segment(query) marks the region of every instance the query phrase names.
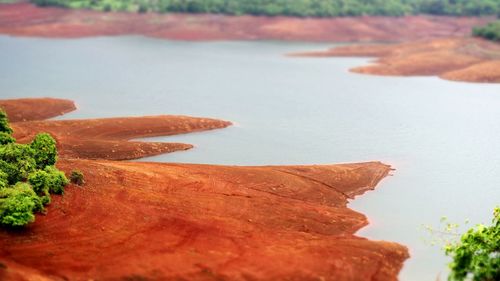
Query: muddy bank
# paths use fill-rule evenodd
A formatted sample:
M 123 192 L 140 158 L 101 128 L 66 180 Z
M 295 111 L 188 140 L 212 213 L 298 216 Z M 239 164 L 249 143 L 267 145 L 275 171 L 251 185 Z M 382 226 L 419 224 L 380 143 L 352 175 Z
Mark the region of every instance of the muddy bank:
M 0 4 L 0 34 L 23 36 L 75 38 L 90 36 L 117 35 L 141 35 L 158 38 L 188 40 L 285 40 L 308 41 L 345 42 L 401 41 L 450 36 L 460 36 L 469 35 L 473 26 L 484 24 L 492 18 L 417 16 L 395 17 L 348 17 L 323 19 L 315 18 L 266 17 L 246 16 L 170 14 L 166 15 L 155 14 L 113 13 L 79 10 L 70 10 L 55 8 L 39 8 L 26 2 L 16 4 Z
M 460 81 L 492 83 L 500 83 L 500 44 L 476 38 L 446 38 L 385 45 L 364 45 L 344 46 L 321 52 L 311 52 L 291 54 L 297 56 L 328 57 L 353 56 L 379 57 L 374 64 L 353 68 L 352 72 L 368 74 L 395 76 L 438 76 L 444 79 Z
M 73 146 L 71 151 L 67 149 L 75 139 L 64 135 L 73 135 L 79 138 L 118 138 L 115 148 L 119 150 L 126 145 L 126 138 L 146 135 L 167 134 L 185 129 L 187 125 L 205 129 L 216 120 L 161 115 L 143 123 L 146 118 L 119 118 L 94 120 L 13 122 L 16 136 L 28 139 L 35 131 L 45 130 L 55 134 L 62 152 L 57 166 L 67 172 L 77 167 L 85 173 L 87 182 L 84 187 L 68 186 L 64 196 L 55 196 L 46 216 L 37 216 L 36 222 L 21 231 L 0 230 L 0 280 L 120 280 L 124 279 L 253 280 L 395 280 L 408 254 L 406 247 L 390 242 L 370 241 L 353 234 L 368 223 L 366 217 L 345 207 L 348 199 L 374 188 L 390 172 L 390 167 L 379 162 L 333 165 L 244 167 L 230 166 L 183 164 L 138 163 L 111 161 L 116 156 L 102 153 L 99 160 L 73 159 L 69 151 L 84 157 L 93 146 Z M 14 111 L 11 106 L 10 114 L 30 115 Z M 98 143 L 95 150 L 105 150 Z M 44 107 L 44 99 L 36 105 Z

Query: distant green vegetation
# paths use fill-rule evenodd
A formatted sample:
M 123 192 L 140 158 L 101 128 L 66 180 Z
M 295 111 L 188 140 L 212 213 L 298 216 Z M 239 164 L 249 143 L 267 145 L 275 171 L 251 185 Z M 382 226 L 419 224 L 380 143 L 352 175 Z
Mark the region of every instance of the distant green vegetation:
M 496 21 L 491 23 L 490 23 L 485 26 L 481 27 L 475 27 L 473 30 L 473 35 L 475 36 L 482 37 L 489 40 L 498 41 L 500 42 L 500 21 Z
M 303 17 L 326 17 L 372 15 L 397 16 L 411 14 L 460 15 L 500 15 L 500 0 L 271 0 L 138 0 L 31 0 L 39 6 L 57 6 L 71 8 L 85 8 L 106 11 L 162 12 L 209 13 L 238 15 L 245 14 L 274 16 L 281 15 Z
M 35 220 L 34 212 L 44 212 L 44 206 L 51 202 L 50 193 L 63 194 L 64 188 L 69 182 L 64 173 L 58 170 L 54 165 L 57 159 L 56 143 L 52 137 L 45 133 L 38 134 L 30 144 L 18 144 L 12 136 L 12 130 L 8 122 L 6 113 L 0 109 L 0 225 L 7 226 L 23 226 Z

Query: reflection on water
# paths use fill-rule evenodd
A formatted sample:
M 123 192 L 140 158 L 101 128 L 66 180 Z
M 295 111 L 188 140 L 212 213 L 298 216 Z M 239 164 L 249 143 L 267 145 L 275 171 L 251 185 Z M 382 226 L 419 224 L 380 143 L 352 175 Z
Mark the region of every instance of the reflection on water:
M 500 86 L 450 82 L 432 78 L 400 78 L 367 76 L 348 73 L 347 68 L 365 63 L 365 59 L 344 58 L 326 59 L 284 57 L 283 53 L 326 48 L 325 44 L 262 42 L 231 42 L 197 43 L 164 41 L 137 37 L 97 38 L 73 40 L 55 40 L 0 37 L 0 94 L 1 98 L 49 96 L 76 100 L 79 110 L 61 118 L 78 118 L 165 114 L 182 114 L 226 119 L 238 124 L 228 129 L 155 139 L 165 141 L 188 142 L 197 146 L 193 150 L 148 158 L 149 161 L 188 162 L 250 165 L 273 164 L 315 164 L 380 160 L 398 169 L 380 184 L 376 192 L 369 192 L 349 205 L 368 216 L 371 224 L 358 234 L 374 239 L 397 241 L 410 247 L 412 256 L 401 273 L 401 280 L 434 280 L 446 267 L 447 260 L 438 247 L 430 247 L 421 240 L 426 234 L 420 230 L 420 225 L 437 223 L 442 214 L 459 223 L 469 217 L 472 223 L 489 222 L 493 207 L 500 202 L 500 173 L 497 169 L 500 165 Z

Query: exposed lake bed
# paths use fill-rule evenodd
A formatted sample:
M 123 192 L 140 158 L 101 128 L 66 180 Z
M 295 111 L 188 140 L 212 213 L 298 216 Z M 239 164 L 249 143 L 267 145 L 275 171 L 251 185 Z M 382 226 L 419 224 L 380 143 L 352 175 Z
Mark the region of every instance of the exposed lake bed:
M 409 78 L 377 77 L 349 73 L 347 69 L 364 63 L 367 59 L 351 58 L 318 59 L 285 57 L 286 53 L 330 47 L 326 44 L 263 42 L 230 42 L 198 43 L 165 41 L 136 37 L 96 38 L 73 40 L 55 40 L 0 37 L 1 46 L 0 89 L 3 98 L 35 97 L 50 96 L 75 100 L 79 110 L 67 115 L 62 119 L 161 114 L 185 114 L 218 118 L 234 122 L 235 126 L 219 131 L 164 138 L 157 140 L 193 143 L 196 149 L 144 159 L 150 161 L 204 163 L 234 165 L 323 164 L 379 160 L 396 168 L 394 176 L 384 180 L 377 190 L 356 199 L 350 206 L 367 215 L 371 224 L 358 233 L 372 239 L 395 241 L 409 247 L 412 257 L 407 262 L 400 276 L 402 280 L 434 280 L 446 267 L 446 260 L 438 247 L 431 248 L 420 239 L 426 234 L 419 230 L 421 224 L 433 224 L 444 214 L 459 222 L 467 218 L 474 222 L 486 222 L 500 195 L 495 167 L 500 163 L 496 120 L 500 117 L 500 86 L 450 82 L 428 77 Z

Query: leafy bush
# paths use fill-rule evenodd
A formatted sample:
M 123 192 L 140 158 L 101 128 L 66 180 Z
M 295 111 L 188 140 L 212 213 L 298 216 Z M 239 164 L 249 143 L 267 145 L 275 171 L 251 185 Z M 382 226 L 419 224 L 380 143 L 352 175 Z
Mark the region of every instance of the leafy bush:
M 17 171 L 16 166 L 10 163 L 8 163 L 2 160 L 0 160 L 0 171 L 6 174 L 7 174 L 7 181 L 9 184 L 13 184 L 20 180 L 18 180 L 18 175 Z
M 488 24 L 486 26 L 480 27 L 475 27 L 473 30 L 473 35 L 478 37 L 482 37 L 486 39 L 496 41 L 500 41 L 500 21 L 496 21 Z
M 30 146 L 34 152 L 34 157 L 38 169 L 42 169 L 48 166 L 54 165 L 57 160 L 57 152 L 56 143 L 54 139 L 50 135 L 46 133 L 42 133 L 37 135 L 33 141 Z
M 44 208 L 43 207 L 38 197 L 28 184 L 24 183 L 19 183 L 13 187 L 0 189 L 0 224 L 11 226 L 22 226 L 34 221 L 35 219 L 33 212 Z
M 500 208 L 495 208 L 494 215 L 491 226 L 478 225 L 478 226 L 469 230 L 461 236 L 460 242 L 452 243 L 446 246 L 445 251 L 448 256 L 452 257 L 453 261 L 450 265 L 451 273 L 449 279 L 460 281 L 464 280 L 485 281 L 489 281 L 500 280 Z
M 0 110 L 0 225 L 11 226 L 15 227 L 25 225 L 35 220 L 34 212 L 39 212 L 44 211 L 44 205 L 49 204 L 51 200 L 50 193 L 62 194 L 68 181 L 64 173 L 53 166 L 57 159 L 56 143 L 50 135 L 43 133 L 37 135 L 32 143 L 28 145 L 15 143 L 15 139 L 11 136 L 12 132 L 8 123 L 6 113 Z
M 13 184 L 19 181 L 27 180 L 28 175 L 36 169 L 36 162 L 33 157 L 34 153 L 30 146 L 28 145 L 14 143 L 10 143 L 6 145 L 0 146 L 0 169 L 8 174 L 9 174 L 9 183 Z
M 8 133 L 4 132 L 0 132 L 0 145 L 6 145 L 4 144 L 14 143 L 16 140 Z
M 49 175 L 46 171 L 38 170 L 31 174 L 28 178 L 28 182 L 30 183 L 33 190 L 40 198 L 44 206 L 51 202 L 51 199 L 49 191 Z
M 8 174 L 5 172 L 1 170 L 0 171 L 0 189 L 8 187 Z
M 47 182 L 49 190 L 50 193 L 61 194 L 65 193 L 64 192 L 64 188 L 69 182 L 64 173 L 53 166 L 48 166 L 43 170 L 47 173 L 48 177 Z
M 82 186 L 85 182 L 84 179 L 84 176 L 82 172 L 78 170 L 74 170 L 71 172 L 70 179 L 72 183 Z
M 1 109 L 0 110 L 0 132 L 3 132 L 8 134 L 12 134 L 13 131 L 9 124 L 8 119 L 6 112 Z

